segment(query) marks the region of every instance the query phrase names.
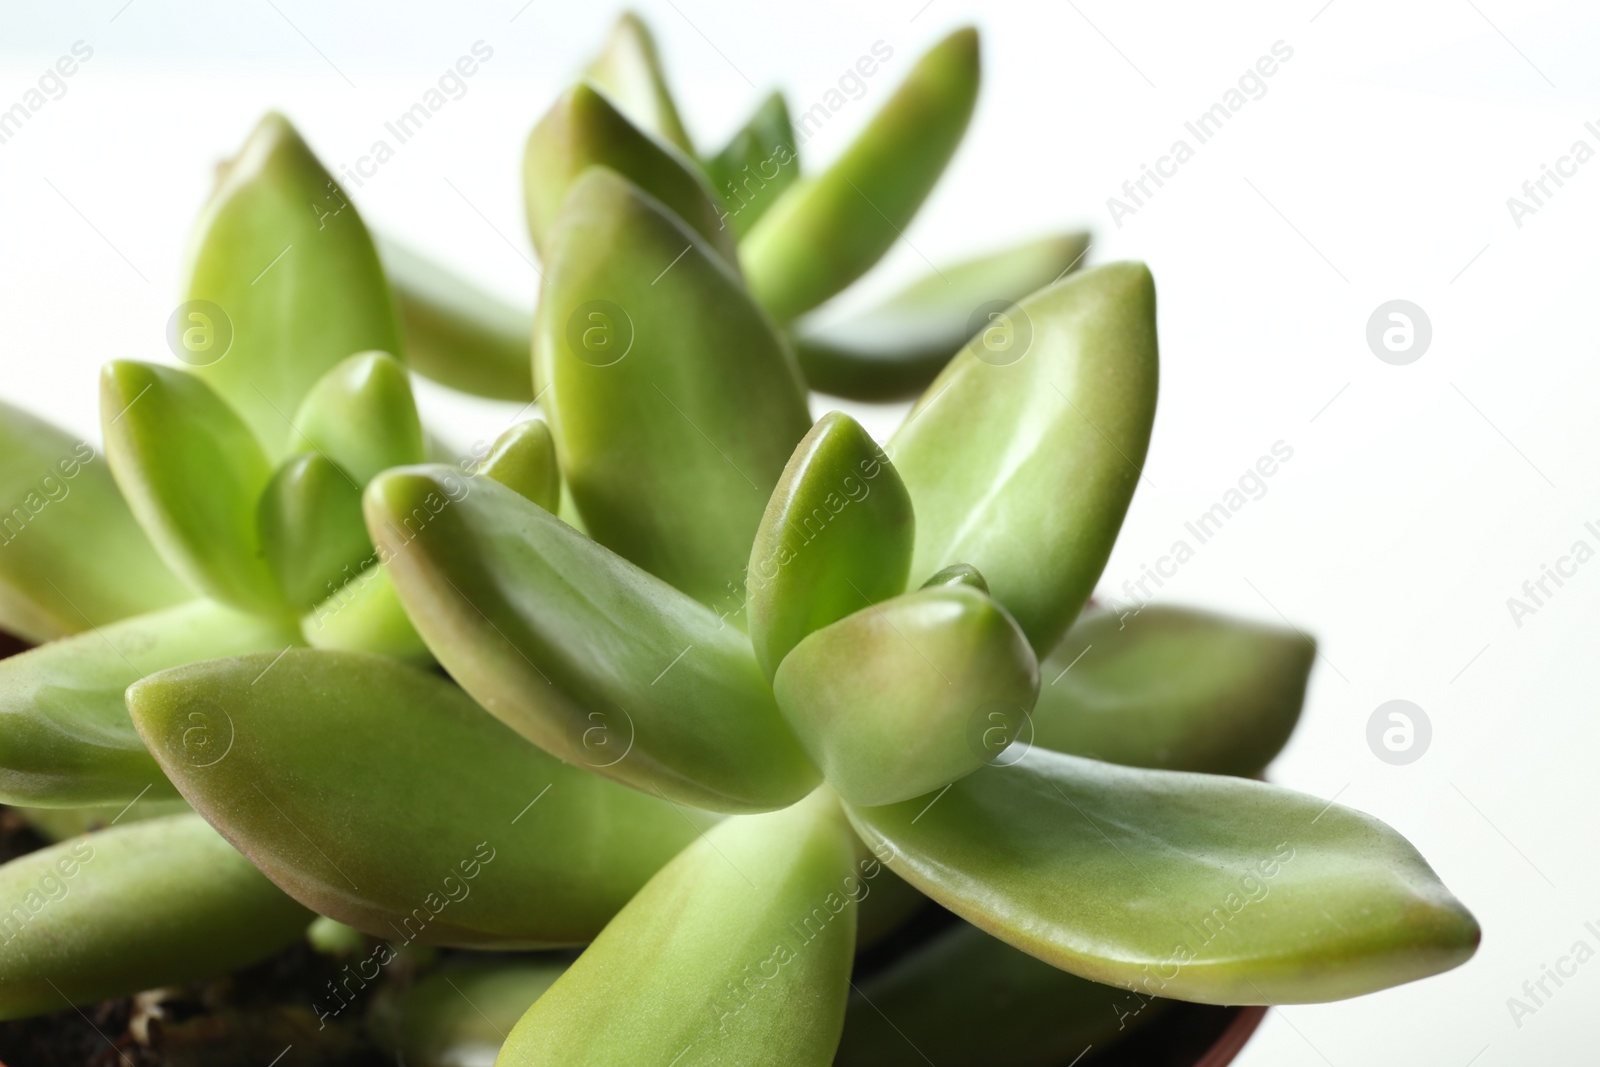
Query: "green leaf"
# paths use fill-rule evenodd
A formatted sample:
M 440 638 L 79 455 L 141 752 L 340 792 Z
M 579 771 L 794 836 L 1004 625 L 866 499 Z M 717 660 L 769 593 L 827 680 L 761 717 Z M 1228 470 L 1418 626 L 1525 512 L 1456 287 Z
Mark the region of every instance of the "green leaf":
M 668 90 L 655 43 L 647 27 L 635 13 L 625 12 L 619 17 L 605 46 L 586 70 L 586 76 L 606 91 L 634 124 L 692 156 L 693 148 Z
M 785 322 L 822 303 L 865 273 L 899 239 L 948 163 L 964 133 L 975 103 L 979 81 L 978 34 L 970 27 L 949 35 L 920 59 L 905 80 L 841 156 L 822 175 L 795 183 L 748 234 L 739 249 L 751 290 L 774 317 Z M 806 132 L 807 115 L 800 118 L 801 131 Z
M 508 1033 L 532 1005 L 569 966 L 565 959 L 536 957 L 454 963 L 428 973 L 407 989 L 390 984 L 378 992 L 369 1015 L 374 1035 L 382 1047 L 407 1067 L 480 1067 L 491 1063 Z
M 860 984 L 848 1010 L 835 1067 L 885 1067 L 923 1063 L 921 1051 L 938 1056 L 939 1067 L 1062 1067 L 1090 1047 L 1103 1048 L 1135 1028 L 1159 1018 L 1167 1002 L 1079 978 L 1023 953 L 965 922 L 938 934 Z
M 159 558 L 125 504 L 107 466 L 91 444 L 0 401 L 0 611 L 0 629 L 30 642 L 41 643 L 146 611 L 168 606 L 192 595 Z
M 588 531 L 596 540 L 708 605 L 739 599 L 751 544 L 766 504 L 794 448 L 811 426 L 804 390 L 786 345 L 731 271 L 661 207 L 615 173 L 595 167 L 574 186 L 552 241 L 534 339 L 538 377 L 552 389 L 547 411 L 567 483 Z
M 1081 262 L 1089 244 L 1089 234 L 1080 232 L 1039 239 L 940 269 L 903 289 L 883 303 L 855 316 L 822 324 L 801 323 L 796 329 L 795 346 L 803 373 L 812 389 L 852 399 L 882 401 L 906 398 L 925 388 L 965 343 L 980 333 L 988 336 L 991 349 L 1014 342 L 1003 316 L 1011 305 L 1064 276 Z
M 215 976 L 258 961 L 297 941 L 313 916 L 278 890 L 195 814 L 181 814 L 119 827 L 65 841 L 0 865 L 0 897 L 10 909 L 0 916 L 5 952 L 0 955 L 0 1018 L 15 1019 Z
M 315 648 L 342 651 L 372 652 L 427 664 L 432 663 L 432 655 L 406 614 L 387 571 L 378 562 L 375 554 L 369 563 L 301 619 L 301 630 L 307 644 Z
M 257 502 L 273 474 L 266 456 L 237 413 L 202 380 L 184 371 L 131 361 L 112 361 L 101 374 L 101 415 L 109 465 L 130 508 L 168 564 L 193 586 L 211 597 L 241 608 L 267 612 L 283 610 L 283 600 L 263 554 L 256 522 Z
M 555 513 L 559 506 L 561 485 L 554 440 L 547 423 L 541 420 L 529 420 L 514 425 L 501 434 L 477 470 L 477 475 L 489 477 L 514 490 L 547 511 Z
M 951 585 L 908 594 L 863 609 L 804 638 L 783 661 L 773 682 L 778 704 L 806 750 L 841 797 L 855 804 L 886 804 L 918 796 L 964 776 L 1000 754 L 1018 734 L 1038 690 L 1038 668 L 1032 652 L 1017 625 L 995 601 L 967 585 Z
M 0 803 L 71 807 L 98 804 L 125 805 L 149 789 L 148 797 L 174 796 L 174 791 L 133 728 L 122 697 L 127 686 L 148 674 L 193 661 L 250 652 L 280 651 L 299 641 L 292 626 L 202 600 L 115 623 L 0 660 Z
M 1021 302 L 1016 315 L 1031 339 L 997 359 L 976 339 L 949 364 L 889 443 L 888 450 L 911 493 L 917 516 L 917 540 L 912 571 L 913 583 L 953 563 L 969 563 L 986 578 L 994 596 L 1012 613 L 1041 657 L 1054 647 L 1078 614 L 1104 566 L 1140 476 L 1154 416 L 1157 382 L 1154 285 L 1142 263 L 1116 263 L 1076 275 Z
M 65 808 L 10 806 L 33 830 L 46 840 L 53 843 L 94 831 L 100 831 L 119 823 L 123 825 L 192 811 L 189 805 L 177 795 L 163 779 L 162 784 L 171 795 L 155 797 L 148 793 L 129 802 Z
M 1299 717 L 1316 647 L 1298 632 L 1186 609 L 1148 606 L 1133 614 L 1102 610 L 1087 612 L 1040 668 L 1045 682 L 1033 714 L 1033 744 L 1124 765 L 1253 777 L 1260 773 L 1284 746 Z
M 530 236 L 535 249 L 546 259 L 568 192 L 588 168 L 601 165 L 620 174 L 700 235 L 728 263 L 737 264 L 733 233 L 723 222 L 721 204 L 692 159 L 638 129 L 594 86 L 581 82 L 562 94 L 530 134 L 524 156 L 524 189 Z
M 970 565 L 957 563 L 946 567 L 934 573 L 921 585 L 922 589 L 936 588 L 941 586 L 960 585 L 969 586 L 985 594 L 989 592 L 988 583 L 978 571 Z
M 196 224 L 185 292 L 189 301 L 209 303 L 193 309 L 216 318 L 214 329 L 227 331 L 230 342 L 219 356 L 212 347 L 189 357 L 199 375 L 240 412 L 269 454 L 277 460 L 297 445 L 289 420 L 309 387 L 338 362 L 356 351 L 400 351 L 398 321 L 389 289 L 367 230 L 344 193 L 284 117 L 271 112 L 263 118 L 237 156 L 222 168 L 219 183 Z
M 295 415 L 296 435 L 290 446 L 293 451 L 313 450 L 348 471 L 362 487 L 387 467 L 418 463 L 424 460 L 423 432 L 406 369 L 385 352 L 363 352 L 342 360 L 311 387 Z
M 703 166 L 713 188 L 721 199 L 735 236 L 743 237 L 777 200 L 801 175 L 795 138 L 786 101 L 781 93 L 773 92 L 719 153 L 703 161 Z
M 824 1067 L 831 1063 L 843 1021 L 856 929 L 855 895 L 860 892 L 853 843 L 834 799 L 824 791 L 801 805 L 773 814 L 729 818 L 660 871 L 528 1012 L 509 1035 L 496 1063 L 504 1067 L 583 1064 L 595 1067 L 624 1067 L 673 1060 L 674 1067 L 733 1064 L 749 1067 Z
M 367 523 L 409 615 L 440 662 L 480 704 L 547 752 L 653 795 L 715 811 L 767 810 L 792 804 L 812 790 L 820 779 L 782 718 L 745 635 L 696 602 L 620 558 L 513 491 L 485 478 L 463 486 L 446 466 L 386 472 L 366 492 Z
M 281 656 L 254 655 L 190 664 L 145 679 L 128 690 L 128 709 L 147 746 L 188 801 L 273 881 L 313 910 L 388 941 L 515 949 L 587 942 L 658 868 L 700 831 L 687 813 L 553 759 L 521 740 L 443 677 L 383 656 L 297 649 Z M 198 738 L 215 745 L 232 740 L 224 755 L 193 759 Z
M 751 551 L 746 580 L 749 629 L 756 656 L 770 679 L 788 652 L 805 636 L 862 608 L 904 591 L 912 554 L 914 520 L 908 491 L 880 447 L 853 418 L 834 411 L 818 421 L 796 449 L 768 503 Z
M 450 388 L 475 395 L 526 403 L 535 399 L 529 364 L 532 328 L 532 313 L 514 306 L 406 246 L 382 237 L 376 243 L 398 307 L 403 340 L 401 350 L 407 367 Z
M 1471 957 L 1479 940 L 1479 925 L 1402 836 L 1370 816 L 1264 783 L 1230 777 L 1126 768 L 1033 748 L 1014 766 L 981 768 L 943 793 L 887 807 L 848 809 L 854 825 L 895 871 L 929 896 L 991 934 L 1065 971 L 1148 995 L 1217 1004 L 1281 1004 L 1325 1001 L 1364 994 L 1446 971 Z
M 361 490 L 344 470 L 319 453 L 302 453 L 286 460 L 265 490 L 258 504 L 258 530 L 267 561 L 289 603 L 300 610 L 315 604 L 343 584 L 372 552 L 361 516 Z

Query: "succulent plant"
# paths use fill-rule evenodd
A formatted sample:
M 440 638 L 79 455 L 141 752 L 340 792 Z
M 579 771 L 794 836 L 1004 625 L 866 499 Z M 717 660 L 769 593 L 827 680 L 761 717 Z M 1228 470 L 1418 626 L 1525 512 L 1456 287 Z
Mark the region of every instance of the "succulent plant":
M 1474 952 L 1479 928 L 1408 842 L 1377 819 L 1258 780 L 1298 718 L 1315 649 L 1299 632 L 1168 607 L 1116 612 L 1089 603 L 1145 463 L 1158 392 L 1155 287 L 1144 265 L 1120 262 L 1072 273 L 1088 244 L 1072 234 L 953 267 L 851 324 L 817 327 L 804 317 L 869 269 L 910 221 L 960 141 L 978 88 L 977 36 L 963 29 L 933 48 L 832 167 L 804 175 L 782 97 L 769 98 L 721 153 L 696 156 L 642 24 L 625 16 L 597 62 L 532 130 L 525 165 L 526 209 L 544 278 L 533 322 L 369 232 L 287 121 L 269 115 L 223 174 L 201 217 L 173 338 L 184 367 L 112 362 L 101 379 L 105 455 L 12 408 L 0 408 L 0 491 L 19 504 L 0 550 L 0 626 L 38 647 L 0 662 L 0 796 L 61 842 L 0 865 L 0 1016 L 16 1018 L 228 972 L 304 939 L 353 961 L 306 1006 L 323 1028 L 377 986 L 371 1026 L 405 1063 L 545 1064 L 913 1062 L 934 1041 L 941 1063 L 1060 1063 L 1082 1043 L 1161 1020 L 1172 1000 L 1231 1005 L 1321 1001 L 1369 992 L 1453 968 Z M 539 402 L 546 420 L 519 421 L 468 460 L 432 464 L 406 366 L 468 391 Z M 876 400 L 927 388 L 884 446 L 839 410 L 812 421 L 810 387 Z M 959 917 L 876 969 L 852 972 L 858 957 L 937 905 Z M 1000 988 L 1006 1010 L 962 1015 Z M 475 950 L 439 965 L 422 946 Z

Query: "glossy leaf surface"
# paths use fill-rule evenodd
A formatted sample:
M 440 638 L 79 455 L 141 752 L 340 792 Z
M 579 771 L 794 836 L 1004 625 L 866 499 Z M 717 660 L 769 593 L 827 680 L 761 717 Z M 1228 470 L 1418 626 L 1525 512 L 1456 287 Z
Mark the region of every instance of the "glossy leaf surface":
M 1158 373 L 1153 281 L 1142 263 L 1117 263 L 1076 275 L 1021 302 L 1017 314 L 1026 319 L 1031 340 L 995 360 L 978 340 L 967 346 L 940 375 L 888 445 L 888 451 L 911 492 L 918 518 L 913 583 L 953 563 L 971 564 L 985 577 L 994 596 L 1013 614 L 1040 656 L 1052 649 L 1078 614 L 1105 564 L 1140 475 L 1154 416 Z
M 907 594 L 861 610 L 808 636 L 783 661 L 773 682 L 779 706 L 811 758 L 842 797 L 855 804 L 886 804 L 915 797 L 959 779 L 1000 754 L 1021 729 L 1038 689 L 1037 664 L 1024 636 L 1010 617 L 990 598 L 966 585 L 953 585 Z
M 64 841 L 0 865 L 0 896 L 11 910 L 0 918 L 6 950 L 0 954 L 0 1018 L 13 1019 L 210 977 L 256 962 L 298 940 L 313 916 L 279 891 L 197 815 L 184 814 L 138 823 Z
M 159 558 L 123 500 L 106 463 L 93 445 L 0 401 L 0 508 L 0 602 L 0 629 L 35 644 L 173 604 L 192 595 Z
M 372 652 L 427 663 L 432 663 L 432 655 L 407 616 L 387 571 L 377 562 L 375 553 L 369 563 L 301 619 L 301 630 L 306 643 L 315 648 L 342 651 Z
M 951 34 L 922 57 L 895 92 L 833 165 L 816 177 L 803 180 L 791 187 L 748 234 L 740 249 L 750 286 L 760 303 L 781 321 L 790 320 L 839 292 L 868 270 L 897 241 L 935 184 L 963 136 L 976 100 L 979 80 L 978 35 L 970 27 Z
M 1223 1004 L 1302 1003 L 1360 995 L 1449 970 L 1471 956 L 1479 940 L 1479 925 L 1403 837 L 1373 817 L 1264 783 L 1230 777 L 1126 768 L 1033 748 L 1014 766 L 983 768 L 943 793 L 883 808 L 849 808 L 852 821 L 869 845 L 893 849 L 890 866 L 919 889 L 979 927 L 1052 965 L 1089 979 L 1168 998 Z
M 400 363 L 384 352 L 362 352 L 341 361 L 313 385 L 297 411 L 291 450 L 311 450 L 345 469 L 362 486 L 387 467 L 423 462 L 424 454 L 423 432 L 407 373 Z
M 371 553 L 361 514 L 361 492 L 348 473 L 315 451 L 289 457 L 274 476 L 258 502 L 258 533 L 265 557 L 288 603 L 301 610 L 319 602 L 343 584 Z
M 824 793 L 783 812 L 729 819 L 692 845 L 656 875 L 513 1029 L 496 1062 L 500 1067 L 628 1067 L 658 1061 L 681 1067 L 736 1063 L 748 1067 L 824 1067 L 831 1063 L 842 1023 L 855 937 L 855 845 L 833 798 Z
M 737 604 L 750 547 L 767 501 L 797 443 L 811 426 L 802 384 L 785 343 L 725 265 L 657 204 L 612 172 L 594 169 L 574 187 L 553 240 L 536 327 L 535 352 L 539 378 L 552 389 L 547 411 L 565 478 L 587 530 L 596 540 L 706 604 Z
M 530 420 L 513 425 L 498 437 L 476 473 L 491 478 L 512 489 L 547 511 L 555 513 L 559 507 L 561 485 L 554 440 L 547 423 L 540 420 Z
M 784 657 L 805 636 L 860 609 L 903 592 L 911 563 L 914 523 L 909 493 L 880 447 L 853 418 L 834 411 L 818 421 L 796 449 L 768 503 L 752 549 L 746 579 L 748 624 L 757 659 L 770 678 Z
M 603 88 L 634 124 L 692 156 L 693 148 L 668 89 L 657 49 L 650 31 L 635 13 L 626 12 L 619 17 L 606 44 L 587 69 L 586 76 Z
M 543 748 L 575 765 L 675 801 L 719 811 L 764 810 L 793 804 L 819 781 L 777 708 L 744 634 L 701 605 L 610 552 L 518 494 L 489 479 L 474 479 L 469 492 L 440 509 L 407 540 L 406 518 L 428 512 L 428 499 L 445 499 L 449 468 L 425 467 L 388 472 L 367 491 L 367 522 L 409 614 L 440 663 L 484 707 Z
M 858 315 L 817 325 L 803 323 L 796 329 L 795 346 L 803 373 L 812 389 L 848 398 L 873 401 L 906 398 L 925 388 L 966 342 L 992 328 L 1014 303 L 1061 278 L 1083 260 L 1089 244 L 1089 235 L 1081 232 L 1040 239 L 945 267 L 909 285 L 884 302 Z M 991 345 L 1003 346 L 1012 340 L 1003 330 L 991 336 Z
M 746 234 L 777 200 L 800 176 L 800 165 L 788 108 L 782 93 L 775 92 L 766 98 L 751 118 L 716 155 L 703 161 L 703 166 L 713 188 L 722 201 L 726 221 L 737 237 Z
M 1185 609 L 1148 605 L 1134 615 L 1102 610 L 1086 613 L 1041 667 L 1043 684 L 1033 716 L 1034 744 L 1124 765 L 1253 777 L 1261 772 L 1284 745 L 1298 720 L 1316 647 L 1296 631 Z
M 987 582 L 975 568 L 967 564 L 953 564 L 936 572 L 923 582 L 920 588 L 925 589 L 951 585 L 966 585 L 986 594 L 990 591 Z
M 191 804 L 284 890 L 320 913 L 384 939 L 459 946 L 535 947 L 586 942 L 653 872 L 699 832 L 685 812 L 561 763 L 518 738 L 440 676 L 382 656 L 297 649 L 280 657 L 256 655 L 191 664 L 147 678 L 128 691 L 129 710 L 146 744 Z M 194 757 L 199 741 L 229 747 Z

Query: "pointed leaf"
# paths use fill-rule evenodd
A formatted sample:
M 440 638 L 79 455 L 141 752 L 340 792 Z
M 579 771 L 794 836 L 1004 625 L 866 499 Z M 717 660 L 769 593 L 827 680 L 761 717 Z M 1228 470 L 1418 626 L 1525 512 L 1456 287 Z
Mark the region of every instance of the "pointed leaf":
M 821 418 L 796 449 L 768 503 L 752 549 L 746 579 L 749 628 L 756 656 L 770 679 L 785 656 L 803 637 L 864 607 L 903 592 L 911 563 L 914 523 L 909 494 L 882 449 L 857 422 L 839 411 Z
M 269 882 L 196 814 L 184 814 L 123 826 L 65 841 L 0 865 L 0 896 L 11 908 L 0 919 L 7 950 L 0 957 L 0 1019 L 14 1019 L 214 976 L 259 961 L 299 939 L 312 916 Z
M 834 164 L 814 179 L 803 180 L 789 189 L 744 239 L 740 251 L 751 290 L 773 316 L 785 322 L 825 301 L 862 275 L 899 239 L 948 163 L 964 133 L 975 103 L 979 80 L 978 34 L 968 27 L 949 35 L 919 60 L 906 79 Z M 808 133 L 809 113 L 800 118 L 801 134 Z
M 925 388 L 966 342 L 981 333 L 990 334 L 990 349 L 1018 342 L 1001 318 L 1014 303 L 1063 277 L 1081 262 L 1090 242 L 1088 233 L 1079 232 L 1036 240 L 940 269 L 900 291 L 885 302 L 855 316 L 818 325 L 803 323 L 796 330 L 795 346 L 802 370 L 812 389 L 852 399 L 879 401 L 906 398 Z
M 159 558 L 125 504 L 106 464 L 91 444 L 0 401 L 0 519 L 0 629 L 35 644 L 173 604 L 192 595 Z
M 263 611 L 282 610 L 283 600 L 263 555 L 256 523 L 257 502 L 273 474 L 265 455 L 235 411 L 201 380 L 183 371 L 127 360 L 106 364 L 101 377 L 101 414 L 109 465 L 130 508 L 168 564 L 196 588 L 217 599 L 241 608 Z
M 408 988 L 390 985 L 380 990 L 369 1013 L 371 1028 L 380 1045 L 406 1067 L 482 1067 L 491 1063 L 509 1031 L 569 966 L 563 958 L 517 957 L 504 960 L 480 960 L 446 965 L 423 976 Z
M 911 492 L 918 520 L 913 583 L 953 563 L 969 563 L 986 578 L 993 594 L 1017 620 L 1040 656 L 1052 649 L 1079 612 L 1105 564 L 1139 478 L 1154 417 L 1157 380 L 1154 286 L 1143 264 L 1121 262 L 1076 275 L 1020 302 L 1032 341 L 998 360 L 976 339 L 950 363 L 890 442 L 889 452 Z
M 312 386 L 295 415 L 296 433 L 290 447 L 293 451 L 314 450 L 349 472 L 362 487 L 383 469 L 424 461 L 423 432 L 407 373 L 398 361 L 384 352 L 363 352 L 342 360 Z
M 713 188 L 722 200 L 728 222 L 736 236 L 744 236 L 801 174 L 795 138 L 786 101 L 781 93 L 775 92 L 768 96 L 750 119 L 718 154 L 702 162 Z
M 886 804 L 917 796 L 959 779 L 1000 754 L 1016 738 L 1038 691 L 1038 667 L 1031 650 L 1014 621 L 991 599 L 966 585 L 953 585 L 912 593 L 861 610 L 806 637 L 783 661 L 773 682 L 778 704 L 812 759 L 843 798 L 856 804 Z
M 315 606 L 301 621 L 301 630 L 307 644 L 318 649 L 371 652 L 428 664 L 433 661 L 427 647 L 407 616 L 387 571 L 377 562 L 375 554 L 368 565 L 353 575 L 330 596 Z
M 188 801 L 285 891 L 320 913 L 379 937 L 457 946 L 536 947 L 586 942 L 661 865 L 700 831 L 683 811 L 564 764 L 524 742 L 440 676 L 380 655 L 295 649 L 280 657 L 256 655 L 191 664 L 147 678 L 128 690 L 128 709 L 145 742 Z M 192 760 L 196 736 L 232 738 L 224 756 Z
M 524 156 L 524 186 L 530 235 L 536 250 L 546 259 L 552 234 L 570 189 L 588 168 L 601 165 L 618 173 L 666 207 L 677 218 L 696 232 L 730 264 L 737 264 L 733 232 L 723 223 L 721 202 L 691 159 L 670 145 L 658 141 L 636 127 L 593 85 L 580 82 L 564 93 L 530 133 Z
M 532 314 L 504 301 L 465 278 L 393 240 L 378 239 L 378 249 L 394 295 L 403 335 L 402 352 L 405 364 L 418 373 L 451 388 L 479 396 L 522 402 L 534 400 L 530 367 Z
M 970 565 L 957 563 L 946 567 L 934 573 L 919 588 L 926 589 L 950 585 L 966 585 L 986 594 L 990 591 L 987 582 L 979 572 Z
M 1033 748 L 1013 766 L 981 768 L 937 799 L 922 797 L 889 807 L 848 809 L 854 825 L 896 872 L 943 905 L 1004 941 L 1081 977 L 1168 998 L 1223 1004 L 1322 1002 L 1367 993 L 1449 970 L 1471 956 L 1479 940 L 1479 925 L 1403 837 L 1373 817 L 1264 783 L 1230 777 L 1125 768 Z
M 555 513 L 559 506 L 561 485 L 553 438 L 547 423 L 541 420 L 529 420 L 510 427 L 497 439 L 476 473 L 493 479 L 514 490 L 547 511 Z
M 319 453 L 301 453 L 284 462 L 258 502 L 258 532 L 267 561 L 289 603 L 300 610 L 312 606 L 338 588 L 372 551 L 362 520 L 360 490 L 346 472 Z
M 366 228 L 345 195 L 286 119 L 273 112 L 262 119 L 238 155 L 222 169 L 220 181 L 196 224 L 186 290 L 189 302 L 207 302 L 196 310 L 219 317 L 232 342 L 219 356 L 212 350 L 192 358 L 197 373 L 241 413 L 270 455 L 278 459 L 297 444 L 288 422 L 305 393 L 318 378 L 351 353 L 371 350 L 400 351 L 398 321 L 388 286 Z
M 0 803 L 60 806 L 127 803 L 139 796 L 172 796 L 176 793 L 145 748 L 128 717 L 123 695 L 129 685 L 147 674 L 194 661 L 249 652 L 282 650 L 299 641 L 292 626 L 202 600 L 115 623 L 0 660 Z
M 535 355 L 540 379 L 552 389 L 547 411 L 566 480 L 588 531 L 596 540 L 705 603 L 737 601 L 751 544 L 765 506 L 790 455 L 812 423 L 791 352 L 730 271 L 678 222 L 636 188 L 610 171 L 595 168 L 574 186 L 552 244 L 536 326 Z
M 585 1064 L 591 1067 L 628 1067 L 677 1057 L 673 1067 L 739 1063 L 743 1067 L 826 1067 L 831 1063 L 843 1021 L 856 926 L 854 845 L 834 799 L 824 792 L 786 811 L 729 819 L 692 845 L 658 873 L 510 1032 L 496 1063 L 508 1067 Z
M 488 710 L 550 753 L 651 794 L 719 812 L 766 810 L 792 804 L 812 790 L 819 778 L 779 713 L 744 634 L 691 599 L 628 563 L 506 487 L 482 478 L 462 487 L 448 467 L 423 467 L 385 473 L 367 490 L 367 523 L 406 609 L 440 663 Z
M 657 49 L 650 31 L 636 14 L 627 11 L 619 17 L 603 49 L 587 69 L 586 76 L 604 89 L 635 124 L 692 156 L 693 148 L 667 87 Z
M 1259 774 L 1284 746 L 1299 717 L 1316 647 L 1296 631 L 1186 609 L 1147 606 L 1134 615 L 1102 610 L 1086 613 L 1040 668 L 1045 682 L 1033 715 L 1033 743 L 1055 750 L 1125 765 L 1251 777 Z

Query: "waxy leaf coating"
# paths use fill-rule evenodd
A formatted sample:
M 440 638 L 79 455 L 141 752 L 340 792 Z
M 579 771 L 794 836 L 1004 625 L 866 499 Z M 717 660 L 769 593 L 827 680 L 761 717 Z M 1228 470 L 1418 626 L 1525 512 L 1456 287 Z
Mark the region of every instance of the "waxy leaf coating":
M 300 625 L 306 644 L 321 649 L 370 652 L 429 663 L 433 658 L 404 610 L 387 571 L 377 561 L 375 552 L 369 564 L 353 574 L 329 596 L 302 617 Z
M 349 474 L 319 452 L 297 454 L 285 461 L 266 488 L 258 504 L 258 532 L 264 554 L 288 603 L 302 611 L 323 599 L 347 580 L 349 572 L 372 554 L 361 513 L 361 491 Z
M 635 13 L 626 12 L 619 17 L 605 45 L 585 72 L 587 77 L 605 90 L 634 124 L 692 156 L 694 151 L 667 86 L 657 48 L 647 27 Z
M 537 745 L 577 766 L 681 803 L 726 812 L 767 810 L 792 804 L 812 790 L 820 779 L 780 714 L 744 635 L 702 605 L 622 559 L 515 492 L 490 479 L 473 479 L 467 492 L 429 516 L 428 500 L 445 499 L 453 472 L 441 466 L 388 471 L 369 488 L 366 499 L 368 526 L 408 612 L 439 661 L 479 703 Z
M 731 818 L 713 829 L 661 870 L 524 1016 L 503 1045 L 496 1067 L 629 1067 L 658 1061 L 680 1067 L 738 1064 L 744 1067 L 824 1067 L 831 1063 L 842 1024 L 855 938 L 856 898 L 861 892 L 853 840 L 834 799 L 825 792 L 782 812 Z
M 1080 610 L 1104 566 L 1140 476 L 1155 412 L 1157 375 L 1154 285 L 1143 264 L 1117 263 L 1075 275 L 1020 302 L 1017 313 L 1029 322 L 1031 343 L 996 360 L 977 338 L 946 367 L 891 441 L 887 450 L 909 489 L 918 515 L 913 583 L 953 563 L 971 564 L 985 577 L 994 596 L 1013 614 L 1040 656 L 1052 650 Z
M 529 420 L 513 425 L 499 436 L 476 471 L 476 475 L 489 477 L 514 490 L 547 511 L 555 514 L 560 504 L 561 484 L 554 440 L 547 423 L 540 420 Z
M 788 109 L 782 93 L 774 92 L 765 99 L 744 127 L 739 129 L 719 153 L 703 161 L 705 171 L 724 208 L 724 220 L 738 237 L 746 234 L 777 200 L 800 176 L 800 165 Z
M 908 492 L 880 447 L 855 420 L 837 411 L 821 418 L 796 449 L 770 499 L 755 538 L 746 577 L 748 625 L 756 657 L 770 678 L 789 651 L 805 636 L 859 609 L 903 592 L 910 567 L 915 524 Z
M 88 441 L 79 440 L 40 419 L 0 401 L 0 611 L 0 630 L 36 644 L 179 602 L 193 595 L 159 558 L 124 501 L 103 458 Z
M 957 584 L 915 592 L 865 608 L 806 637 L 781 663 L 773 683 L 779 706 L 811 758 L 841 797 L 854 804 L 887 804 L 917 796 L 962 777 L 999 755 L 1018 736 L 1039 688 L 1036 659 L 1017 625 L 995 601 L 969 586 Z
M 552 239 L 534 340 L 538 377 L 550 390 L 547 412 L 566 482 L 588 532 L 599 542 L 704 603 L 737 611 L 751 544 L 768 499 L 796 445 L 811 426 L 803 387 L 787 346 L 729 268 L 662 206 L 613 172 L 594 167 L 574 186 Z
M 392 942 L 511 948 L 585 943 L 665 861 L 700 831 L 685 812 L 562 763 L 524 742 L 444 678 L 386 657 L 314 649 L 192 663 L 145 679 L 127 692 L 129 711 L 147 745 L 188 801 L 275 883 L 315 911 Z
M 1364 994 L 1448 970 L 1471 957 L 1479 940 L 1479 925 L 1402 836 L 1370 816 L 1265 783 L 1231 777 L 1127 768 L 1033 748 L 1015 765 L 982 768 L 944 792 L 881 808 L 847 807 L 857 831 L 876 849 L 892 849 L 889 866 L 924 893 L 995 936 L 1065 971 L 1146 995 L 1218 1004 L 1275 1004 L 1325 1001 Z
M 0 918 L 0 1019 L 14 1019 L 210 977 L 253 963 L 297 941 L 313 916 L 274 886 L 196 814 L 178 814 L 70 839 L 0 865 L 0 900 L 8 910 Z
M 362 352 L 342 360 L 312 386 L 295 415 L 295 439 L 289 443 L 294 451 L 311 450 L 344 468 L 361 487 L 386 468 L 422 462 L 424 455 L 423 432 L 406 370 L 397 360 L 383 352 Z

